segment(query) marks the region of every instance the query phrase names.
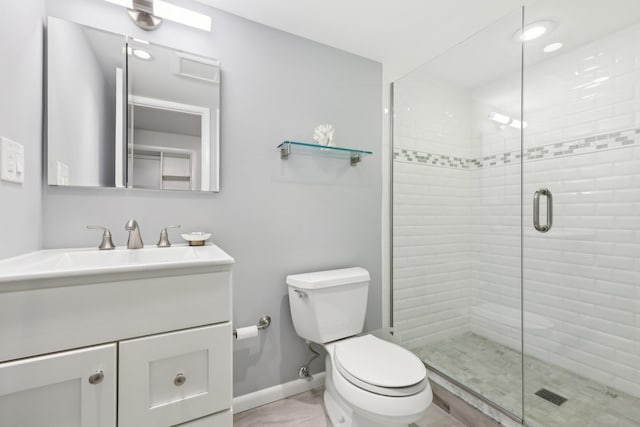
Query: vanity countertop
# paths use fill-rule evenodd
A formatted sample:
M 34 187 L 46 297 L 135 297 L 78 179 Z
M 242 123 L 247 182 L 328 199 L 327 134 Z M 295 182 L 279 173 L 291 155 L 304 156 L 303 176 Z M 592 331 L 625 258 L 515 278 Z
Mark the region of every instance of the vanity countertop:
M 104 276 L 135 277 L 143 277 L 147 275 L 169 275 L 172 270 L 178 270 L 183 274 L 191 270 L 195 273 L 209 269 L 229 266 L 234 263 L 234 259 L 213 243 L 203 246 L 174 245 L 168 248 L 149 247 L 135 250 L 123 248 L 117 248 L 113 250 L 99 250 L 95 248 L 87 248 L 40 250 L 0 261 L 0 292 L 75 284 L 77 278 L 92 277 L 99 281 L 106 281 Z

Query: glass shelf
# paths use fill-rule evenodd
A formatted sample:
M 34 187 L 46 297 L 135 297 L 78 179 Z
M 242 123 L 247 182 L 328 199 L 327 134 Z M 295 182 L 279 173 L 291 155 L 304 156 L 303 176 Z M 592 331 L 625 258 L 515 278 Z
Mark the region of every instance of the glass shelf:
M 296 146 L 331 152 L 336 153 L 350 154 L 350 161 L 352 166 L 357 165 L 361 160 L 361 155 L 369 155 L 374 154 L 370 151 L 331 146 L 326 146 L 315 144 L 291 141 L 284 141 L 276 148 L 279 148 L 281 153 L 281 159 L 287 159 L 292 152 L 291 147 Z

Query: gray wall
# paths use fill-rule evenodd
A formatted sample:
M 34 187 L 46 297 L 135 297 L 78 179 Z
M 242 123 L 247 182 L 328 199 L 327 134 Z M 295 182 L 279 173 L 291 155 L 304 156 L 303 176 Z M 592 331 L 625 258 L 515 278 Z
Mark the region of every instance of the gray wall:
M 234 352 L 234 394 L 240 395 L 297 378 L 297 371 L 309 356 L 303 340 L 296 336 L 291 323 L 285 285 L 286 274 L 357 265 L 368 269 L 373 275 L 366 328 L 375 329 L 381 325 L 381 217 L 381 64 L 275 30 L 193 3 L 181 3 L 213 15 L 213 32 L 209 34 L 166 21 L 157 33 L 137 31 L 123 10 L 100 0 L 47 0 L 47 14 L 123 33 L 220 59 L 222 64 L 221 121 L 221 192 L 217 194 L 192 194 L 49 187 L 44 188 L 44 247 L 97 246 L 100 235 L 84 230 L 84 224 L 98 223 L 111 227 L 117 245 L 125 243 L 124 223 L 131 217 L 139 220 L 146 244 L 154 244 L 163 225 L 181 223 L 187 230 L 211 230 L 214 241 L 234 257 L 234 322 L 239 326 L 254 324 L 262 313 L 272 315 L 273 326 L 257 340 L 237 343 Z M 316 124 L 331 123 L 336 127 L 337 144 L 375 151 L 357 167 L 351 167 L 347 159 L 293 154 L 289 160 L 281 160 L 275 146 L 284 139 L 310 141 Z M 313 371 L 323 370 L 322 361 L 314 362 Z M 30 120 L 37 121 L 37 114 L 24 114 Z
M 38 249 L 41 245 L 41 191 L 42 169 L 41 165 L 42 99 L 42 60 L 44 3 L 39 1 L 17 2 L 3 1 L 0 7 L 0 76 L 0 135 L 25 145 L 25 183 L 22 185 L 0 181 L 0 259 Z

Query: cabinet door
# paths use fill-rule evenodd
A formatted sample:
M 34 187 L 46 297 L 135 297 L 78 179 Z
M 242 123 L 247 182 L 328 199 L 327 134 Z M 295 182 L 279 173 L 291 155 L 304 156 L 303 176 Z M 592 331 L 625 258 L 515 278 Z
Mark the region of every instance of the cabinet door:
M 230 408 L 231 402 L 231 346 L 232 332 L 230 323 L 217 325 L 140 338 L 121 342 L 119 349 L 119 411 L 118 415 L 119 427 L 155 427 L 172 426 Z
M 0 364 L 0 425 L 4 427 L 116 427 L 116 344 L 100 346 L 36 357 Z

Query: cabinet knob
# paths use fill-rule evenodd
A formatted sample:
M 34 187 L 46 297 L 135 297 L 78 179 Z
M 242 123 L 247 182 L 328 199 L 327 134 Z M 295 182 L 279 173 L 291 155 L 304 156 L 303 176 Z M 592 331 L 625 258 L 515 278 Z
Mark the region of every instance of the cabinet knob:
M 99 370 L 90 376 L 88 380 L 90 384 L 94 385 L 98 384 L 102 382 L 104 378 L 104 374 L 102 370 Z
M 184 374 L 182 373 L 178 373 L 174 379 L 174 385 L 179 386 L 183 385 L 186 381 L 186 378 Z

